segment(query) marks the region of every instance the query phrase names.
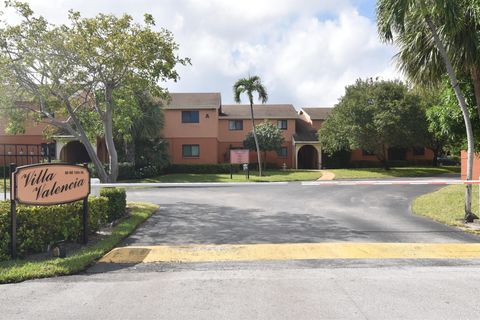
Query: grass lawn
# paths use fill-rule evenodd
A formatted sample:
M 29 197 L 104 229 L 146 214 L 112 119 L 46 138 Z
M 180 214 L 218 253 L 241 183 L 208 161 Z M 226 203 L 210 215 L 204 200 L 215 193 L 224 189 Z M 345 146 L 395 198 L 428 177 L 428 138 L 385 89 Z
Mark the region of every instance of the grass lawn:
M 258 172 L 250 172 L 250 178 L 248 181 L 244 174 L 240 173 L 233 174 L 233 179 L 230 179 L 230 174 L 169 174 L 151 178 L 144 179 L 137 182 L 154 182 L 177 183 L 200 182 L 269 182 L 292 181 L 303 181 L 316 180 L 321 177 L 321 172 L 313 170 L 288 170 L 286 171 L 271 171 L 263 172 L 264 176 L 260 177 L 258 176 Z
M 143 203 L 129 203 L 130 210 L 130 216 L 122 221 L 114 227 L 111 234 L 98 242 L 87 246 L 63 259 L 58 258 L 54 258 L 46 260 L 36 261 L 21 260 L 0 262 L 0 283 L 10 283 L 23 281 L 28 279 L 50 277 L 55 276 L 72 274 L 84 270 L 96 260 L 112 249 L 123 239 L 136 229 L 137 226 L 151 216 L 151 215 L 159 206 Z
M 412 207 L 413 213 L 424 216 L 445 224 L 455 226 L 463 226 L 465 190 L 465 186 L 461 185 L 450 185 L 432 193 L 421 196 L 414 200 Z M 478 186 L 473 186 L 472 203 L 472 211 L 479 216 L 479 193 Z
M 460 167 L 452 166 L 443 166 L 441 167 L 400 167 L 392 168 L 389 170 L 385 170 L 381 168 L 370 168 L 348 169 L 331 169 L 327 170 L 335 174 L 335 180 L 340 179 L 386 178 L 403 177 L 418 177 L 436 175 L 447 173 L 460 173 Z

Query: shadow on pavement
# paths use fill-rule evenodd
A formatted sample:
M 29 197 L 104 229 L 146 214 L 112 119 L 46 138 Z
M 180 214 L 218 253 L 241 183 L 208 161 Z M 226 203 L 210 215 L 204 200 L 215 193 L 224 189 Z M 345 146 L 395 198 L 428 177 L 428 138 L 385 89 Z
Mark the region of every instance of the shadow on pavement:
M 340 226 L 335 220 L 307 213 L 299 214 L 293 214 L 285 211 L 268 214 L 264 210 L 254 209 L 242 209 L 226 206 L 215 206 L 204 204 L 198 204 L 181 202 L 171 205 L 162 205 L 160 210 L 132 235 L 124 241 L 122 245 L 194 244 L 235 244 L 258 243 L 306 243 L 334 241 L 347 241 L 353 239 L 360 240 L 369 236 L 365 233 Z

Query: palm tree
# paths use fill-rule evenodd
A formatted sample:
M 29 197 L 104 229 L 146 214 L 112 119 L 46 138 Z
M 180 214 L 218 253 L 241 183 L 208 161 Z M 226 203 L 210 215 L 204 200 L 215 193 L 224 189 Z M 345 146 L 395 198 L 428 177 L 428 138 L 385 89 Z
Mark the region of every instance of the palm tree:
M 385 42 L 393 42 L 400 48 L 400 52 L 396 56 L 399 66 L 412 81 L 423 84 L 432 84 L 441 80 L 442 70 L 446 71 L 462 112 L 466 129 L 467 141 L 467 180 L 472 180 L 472 174 L 474 143 L 472 128 L 469 113 L 463 93 L 459 86 L 455 68 L 452 62 L 452 57 L 459 66 L 461 61 L 447 49 L 452 43 L 459 29 L 458 23 L 464 23 L 465 19 L 461 18 L 459 13 L 465 8 L 466 0 L 453 1 L 437 0 L 377 0 L 377 22 L 380 38 Z M 474 217 L 471 211 L 472 186 L 467 184 L 465 202 L 465 222 L 472 222 Z M 450 51 L 457 50 L 454 46 Z
M 136 156 L 136 145 L 141 141 L 157 139 L 161 137 L 161 130 L 164 124 L 164 119 L 162 109 L 162 104 L 160 100 L 156 99 L 147 91 L 138 91 L 134 93 L 136 102 L 140 110 L 140 114 L 132 120 L 133 122 L 130 128 L 131 139 L 127 141 L 124 141 L 125 153 L 127 162 L 135 164 Z
M 235 83 L 233 87 L 234 95 L 234 99 L 236 103 L 241 103 L 240 95 L 245 92 L 249 99 L 250 107 L 251 118 L 253 130 L 253 135 L 255 143 L 258 163 L 259 171 L 259 176 L 262 176 L 262 170 L 261 161 L 260 150 L 256 133 L 255 122 L 253 107 L 253 95 L 256 91 L 258 95 L 258 100 L 263 104 L 267 102 L 268 98 L 268 95 L 264 86 L 261 81 L 260 77 L 256 76 L 251 76 L 251 77 L 240 79 Z
M 456 74 L 466 78 L 470 78 L 473 84 L 476 103 L 477 114 L 480 120 L 480 44 L 476 30 L 480 30 L 480 7 L 472 0 L 456 0 L 446 2 L 447 8 L 438 12 L 426 12 L 433 24 L 433 19 L 445 22 L 441 27 L 435 26 Z M 402 48 L 397 56 L 397 61 L 401 69 L 406 73 L 410 80 L 422 85 L 436 86 L 440 83 L 447 71 L 445 63 L 432 36 L 429 25 L 425 21 L 425 15 L 417 15 L 410 17 L 412 23 L 408 23 L 414 28 L 398 35 L 399 39 L 395 42 Z M 434 2 L 425 2 L 427 6 Z M 400 6 L 402 1 L 398 1 Z

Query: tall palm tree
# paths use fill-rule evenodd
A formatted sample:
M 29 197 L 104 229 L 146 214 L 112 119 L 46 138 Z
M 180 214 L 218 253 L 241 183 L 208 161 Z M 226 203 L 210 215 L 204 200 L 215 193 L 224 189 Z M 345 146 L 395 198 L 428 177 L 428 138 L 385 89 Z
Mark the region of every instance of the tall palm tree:
M 440 25 L 435 26 L 456 74 L 471 79 L 473 85 L 477 107 L 477 115 L 480 119 L 480 43 L 478 39 L 478 32 L 480 28 L 480 7 L 476 1 L 468 0 L 457 0 L 453 1 L 441 0 L 436 3 L 446 2 L 446 9 L 438 12 L 426 12 L 434 24 L 434 20 L 445 22 Z M 435 86 L 440 83 L 447 71 L 445 63 L 432 36 L 429 25 L 425 21 L 425 15 L 418 14 L 409 18 L 409 23 L 414 29 L 398 35 L 399 39 L 397 43 L 401 49 L 397 56 L 399 66 L 411 80 L 418 84 Z M 432 0 L 423 1 L 427 5 L 431 5 Z M 410 1 L 415 4 L 420 1 Z M 398 5 L 403 5 L 400 0 Z
M 396 56 L 400 68 L 413 81 L 424 85 L 440 81 L 442 75 L 446 71 L 462 112 L 466 129 L 467 141 L 467 181 L 472 179 L 474 144 L 471 122 L 464 95 L 460 88 L 452 59 L 459 65 L 461 64 L 457 56 L 451 53 L 455 47 L 447 51 L 448 46 L 452 44 L 459 28 L 458 23 L 465 23 L 465 19 L 461 18 L 459 13 L 465 8 L 466 0 L 453 1 L 445 0 L 377 0 L 377 22 L 380 38 L 385 42 L 394 42 L 401 50 Z M 471 211 L 472 186 L 467 184 L 465 200 L 465 222 L 472 222 L 474 217 Z
M 262 176 L 262 170 L 261 161 L 260 150 L 256 133 L 254 113 L 253 106 L 253 95 L 256 91 L 258 95 L 258 100 L 263 104 L 268 101 L 268 95 L 266 90 L 264 86 L 261 81 L 260 77 L 256 76 L 251 76 L 251 77 L 239 79 L 233 86 L 234 95 L 234 99 L 236 103 L 241 103 L 241 94 L 244 93 L 248 96 L 250 105 L 250 109 L 252 125 L 253 129 L 253 135 L 255 143 L 257 156 L 259 171 L 259 176 Z

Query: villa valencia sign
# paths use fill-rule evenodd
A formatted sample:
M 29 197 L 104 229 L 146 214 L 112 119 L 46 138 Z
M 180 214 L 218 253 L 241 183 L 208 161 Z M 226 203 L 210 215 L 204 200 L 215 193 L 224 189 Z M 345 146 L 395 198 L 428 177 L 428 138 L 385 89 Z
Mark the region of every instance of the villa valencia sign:
M 72 202 L 87 198 L 90 192 L 90 175 L 87 168 L 81 166 L 65 164 L 39 164 L 33 165 L 18 167 L 13 174 L 13 190 L 14 198 L 18 203 L 34 205 L 46 205 L 63 204 Z
M 88 196 L 90 192 L 90 174 L 88 168 L 84 166 L 65 164 L 39 164 L 23 166 L 16 168 L 14 164 L 10 164 L 10 169 L 12 173 L 11 178 L 11 199 L 10 203 L 11 211 L 11 255 L 14 260 L 17 256 L 17 222 L 16 207 L 17 203 L 29 205 L 52 205 L 69 203 L 83 199 L 83 208 L 81 217 L 82 223 L 82 235 L 83 243 L 87 245 L 88 239 Z

